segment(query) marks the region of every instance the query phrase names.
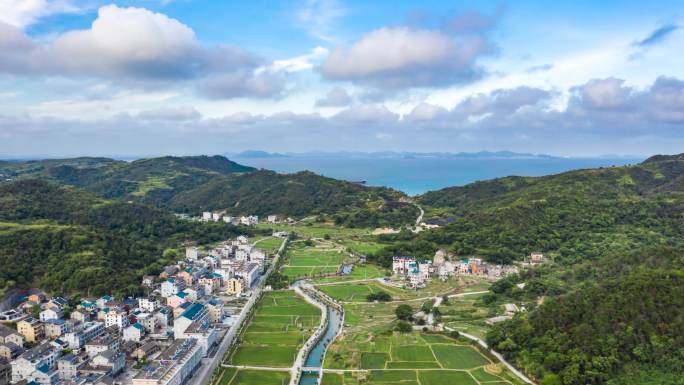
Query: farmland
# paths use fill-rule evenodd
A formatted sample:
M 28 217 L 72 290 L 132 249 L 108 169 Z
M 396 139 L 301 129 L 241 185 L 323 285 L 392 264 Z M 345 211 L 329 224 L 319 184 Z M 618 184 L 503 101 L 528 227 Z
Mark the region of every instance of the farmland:
M 344 384 L 362 384 L 395 385 L 420 384 L 478 385 L 485 382 L 489 384 L 517 384 L 501 366 L 492 361 L 466 341 L 451 338 L 441 334 L 412 333 L 406 334 L 388 332 L 358 335 L 345 343 L 332 346 L 324 366 L 329 369 L 356 369 L 356 371 L 342 374 L 329 371 L 325 374 L 323 385 Z
M 274 367 L 291 367 L 299 349 L 303 343 L 319 325 L 320 319 L 320 310 L 296 296 L 293 291 L 267 292 L 257 305 L 254 315 L 242 338 L 240 346 L 230 357 L 228 363 L 235 365 Z
M 282 274 L 293 279 L 303 277 L 312 277 L 327 274 L 336 274 L 344 262 L 352 259 L 343 249 L 331 242 L 317 240 L 315 241 L 305 242 L 301 241 L 297 242 L 292 242 L 285 255 L 285 263 L 281 270 Z

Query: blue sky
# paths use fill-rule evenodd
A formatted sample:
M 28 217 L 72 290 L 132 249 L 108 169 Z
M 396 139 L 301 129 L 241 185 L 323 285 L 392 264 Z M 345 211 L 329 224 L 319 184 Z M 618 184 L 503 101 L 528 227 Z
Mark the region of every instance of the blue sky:
M 0 2 L 0 156 L 140 155 L 218 153 L 258 149 L 273 151 L 454 151 L 506 150 L 580 156 L 682 152 L 684 138 L 684 1 L 660 1 L 657 5 L 634 1 L 498 2 L 476 1 L 363 1 L 319 0 L 246 2 L 177 0 L 113 1 L 85 0 L 4 0 Z

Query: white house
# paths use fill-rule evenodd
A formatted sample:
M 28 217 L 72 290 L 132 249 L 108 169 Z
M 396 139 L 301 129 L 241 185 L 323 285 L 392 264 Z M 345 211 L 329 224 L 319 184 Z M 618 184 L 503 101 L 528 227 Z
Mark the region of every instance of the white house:
M 180 291 L 184 288 L 184 281 L 173 278 L 170 278 L 165 281 L 161 283 L 161 287 L 160 288 L 162 297 L 167 298 L 175 294 Z
M 123 329 L 123 337 L 122 337 L 124 341 L 129 341 L 140 342 L 144 334 L 145 328 L 140 323 L 136 323 Z
M 159 307 L 159 303 L 156 299 L 152 299 L 144 297 L 142 297 L 138 299 L 138 307 L 144 311 L 149 312 L 153 312 Z
M 129 322 L 127 313 L 123 310 L 115 309 L 107 313 L 105 320 L 105 327 L 107 328 L 112 326 L 116 326 L 120 330 L 122 330 L 128 326 Z
M 208 221 L 212 219 L 212 213 L 210 212 L 203 212 L 202 215 L 202 220 L 207 221 Z
M 41 322 L 45 322 L 49 320 L 53 320 L 60 319 L 63 317 L 63 311 L 57 308 L 49 308 L 40 312 L 39 317 Z

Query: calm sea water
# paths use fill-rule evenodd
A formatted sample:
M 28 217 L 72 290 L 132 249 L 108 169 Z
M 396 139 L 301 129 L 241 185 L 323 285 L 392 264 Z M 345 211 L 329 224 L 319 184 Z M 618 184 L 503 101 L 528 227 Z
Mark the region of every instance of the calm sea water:
M 405 192 L 410 195 L 415 195 L 449 186 L 462 185 L 476 181 L 511 175 L 526 176 L 539 176 L 553 174 L 575 169 L 601 167 L 639 163 L 644 159 L 572 158 L 429 158 L 389 158 L 296 156 L 283 158 L 233 158 L 239 163 L 259 168 L 271 169 L 280 172 L 294 172 L 306 170 L 337 179 L 356 181 L 365 180 L 370 186 L 388 186 Z

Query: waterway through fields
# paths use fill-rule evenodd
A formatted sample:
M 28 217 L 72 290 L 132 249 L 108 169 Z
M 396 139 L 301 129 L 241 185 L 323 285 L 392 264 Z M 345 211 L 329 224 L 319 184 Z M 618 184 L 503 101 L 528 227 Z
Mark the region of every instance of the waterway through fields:
M 318 380 L 327 348 L 334 340 L 343 322 L 343 315 L 337 310 L 327 306 L 328 318 L 328 323 L 326 331 L 324 335 L 312 349 L 309 353 L 305 361 L 304 368 L 317 368 L 317 370 L 313 372 L 305 372 L 303 373 L 299 382 L 300 385 L 314 385 L 318 384 Z

